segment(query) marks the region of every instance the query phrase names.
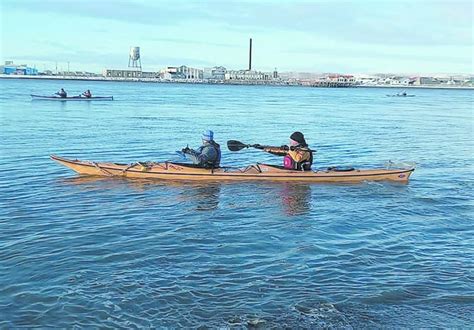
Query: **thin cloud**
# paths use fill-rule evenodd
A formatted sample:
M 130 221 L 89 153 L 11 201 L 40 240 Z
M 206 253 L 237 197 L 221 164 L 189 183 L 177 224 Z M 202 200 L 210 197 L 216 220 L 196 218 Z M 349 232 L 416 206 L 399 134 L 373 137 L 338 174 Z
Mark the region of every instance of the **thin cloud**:
M 146 24 L 156 26 L 176 26 L 195 22 L 197 30 L 200 22 L 241 32 L 282 31 L 298 31 L 342 41 L 348 40 L 373 44 L 420 45 L 472 45 L 472 1 L 451 1 L 449 6 L 442 2 L 421 2 L 414 5 L 409 1 L 391 2 L 382 2 L 370 5 L 364 2 L 349 1 L 328 3 L 324 2 L 307 2 L 301 1 L 285 3 L 271 1 L 260 3 L 236 1 L 227 2 L 161 1 L 154 3 L 135 1 L 94 1 L 90 0 L 74 1 L 51 0 L 35 1 L 18 1 L 6 0 L 4 4 L 4 10 L 23 10 L 29 12 L 51 12 L 63 15 L 72 15 L 139 24 Z
M 353 59 L 364 59 L 369 60 L 377 58 L 392 58 L 395 60 L 400 59 L 424 61 L 437 62 L 435 61 L 452 62 L 459 62 L 467 64 L 472 61 L 461 54 L 434 54 L 423 52 L 414 53 L 411 51 L 403 51 L 394 47 L 386 47 L 383 49 L 378 49 L 376 54 L 361 47 L 357 49 L 353 47 L 344 49 L 333 47 L 329 48 L 321 47 L 315 47 L 313 48 L 307 48 L 291 49 L 283 51 L 283 53 L 298 55 L 309 55 L 329 57 L 339 57 L 342 53 L 345 57 L 349 57 Z
M 54 0 L 32 1 L 20 1 L 4 0 L 4 10 L 20 10 L 28 12 L 40 12 L 55 13 L 61 15 L 72 16 L 77 16 L 126 22 L 137 24 L 166 25 L 175 25 L 179 22 L 192 20 L 196 15 L 197 6 L 189 3 L 158 2 L 159 5 L 151 5 L 147 3 L 118 0 L 116 1 L 102 1 L 90 0 L 74 1 Z M 192 16 L 188 15 L 193 12 L 196 14 Z
M 242 48 L 239 46 L 234 44 L 228 43 L 224 43 L 209 41 L 205 40 L 205 41 L 189 39 L 171 38 L 148 38 L 145 40 L 152 41 L 170 43 L 179 44 L 194 45 L 198 45 L 200 46 L 205 45 L 218 47 L 227 48 Z

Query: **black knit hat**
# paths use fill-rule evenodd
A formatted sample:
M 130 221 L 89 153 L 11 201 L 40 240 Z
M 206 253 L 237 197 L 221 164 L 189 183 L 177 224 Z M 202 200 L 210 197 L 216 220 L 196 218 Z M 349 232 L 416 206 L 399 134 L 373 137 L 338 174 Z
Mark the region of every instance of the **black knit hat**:
M 291 134 L 290 139 L 299 143 L 303 145 L 306 145 L 306 142 L 303 134 L 302 133 L 297 131 Z

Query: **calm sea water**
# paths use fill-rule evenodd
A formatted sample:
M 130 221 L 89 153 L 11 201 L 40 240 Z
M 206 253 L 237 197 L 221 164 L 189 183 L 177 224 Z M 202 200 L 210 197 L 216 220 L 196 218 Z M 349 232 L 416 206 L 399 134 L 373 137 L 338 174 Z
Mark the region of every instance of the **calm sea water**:
M 241 327 L 332 327 L 341 328 L 380 327 L 474 327 L 474 259 L 473 92 L 464 90 L 414 90 L 415 98 L 386 98 L 397 91 L 386 89 L 328 89 L 93 82 L 0 80 L 0 327 Z M 249 143 L 282 145 L 294 130 L 303 131 L 311 147 L 317 149 L 314 166 L 351 165 L 359 167 L 383 166 L 387 161 L 418 163 L 409 185 L 382 183 L 325 185 L 270 183 L 193 183 L 80 177 L 48 159 L 50 154 L 97 161 L 179 160 L 174 152 L 187 145 L 198 147 L 201 131 L 211 128 L 223 148 L 223 164 L 241 166 L 257 162 L 279 163 L 281 159 L 252 149 L 231 154 L 225 147 L 225 140 L 234 139 Z M 63 86 L 71 95 L 89 88 L 95 95 L 114 95 L 115 102 L 69 102 L 31 101 L 29 94 L 51 94 Z

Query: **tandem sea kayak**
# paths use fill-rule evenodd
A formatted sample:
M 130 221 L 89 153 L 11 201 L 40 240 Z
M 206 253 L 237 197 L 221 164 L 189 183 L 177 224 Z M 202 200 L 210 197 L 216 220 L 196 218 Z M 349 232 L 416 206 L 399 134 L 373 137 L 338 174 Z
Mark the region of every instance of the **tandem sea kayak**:
M 279 166 L 264 164 L 251 165 L 244 168 L 231 168 L 225 167 L 214 169 L 203 169 L 190 164 L 167 162 L 160 163 L 150 162 L 140 162 L 129 164 L 123 164 L 107 162 L 98 162 L 67 159 L 59 156 L 51 155 L 51 159 L 71 169 L 80 174 L 87 175 L 150 179 L 177 180 L 212 181 L 296 181 L 322 183 L 376 181 L 391 181 L 407 183 L 415 167 L 392 169 L 376 169 L 330 168 L 325 170 L 309 171 L 302 171 L 288 170 Z
M 104 97 L 95 96 L 88 98 L 81 96 L 75 96 L 63 98 L 58 96 L 47 96 L 35 95 L 31 95 L 32 99 L 35 100 L 41 100 L 62 101 L 92 101 L 96 100 L 105 101 L 111 101 L 113 100 L 113 96 L 102 96 Z

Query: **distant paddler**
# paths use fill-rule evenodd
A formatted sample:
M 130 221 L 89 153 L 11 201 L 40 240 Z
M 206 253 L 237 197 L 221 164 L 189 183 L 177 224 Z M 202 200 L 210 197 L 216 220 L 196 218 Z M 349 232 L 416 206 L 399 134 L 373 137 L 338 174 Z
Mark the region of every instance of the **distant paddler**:
M 62 98 L 67 98 L 67 93 L 62 87 L 61 90 L 58 92 L 54 94 L 57 95 Z
M 191 159 L 194 164 L 200 167 L 211 169 L 220 167 L 221 154 L 220 145 L 214 141 L 214 134 L 212 130 L 208 130 L 202 133 L 202 146 L 195 150 L 188 147 L 182 149 L 181 152 Z
M 89 89 L 87 90 L 86 91 L 82 93 L 82 97 L 83 96 L 87 98 L 91 98 L 92 96 L 92 95 Z

